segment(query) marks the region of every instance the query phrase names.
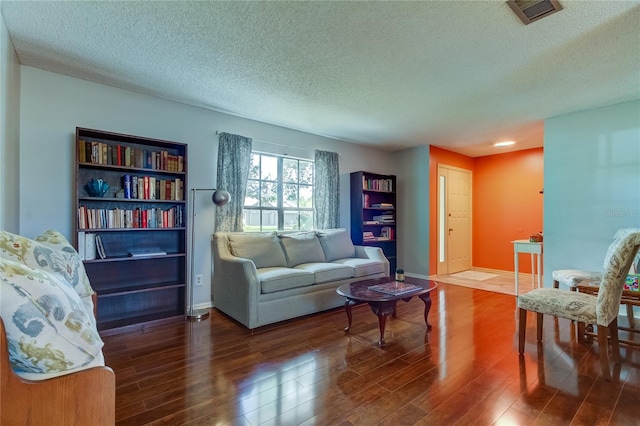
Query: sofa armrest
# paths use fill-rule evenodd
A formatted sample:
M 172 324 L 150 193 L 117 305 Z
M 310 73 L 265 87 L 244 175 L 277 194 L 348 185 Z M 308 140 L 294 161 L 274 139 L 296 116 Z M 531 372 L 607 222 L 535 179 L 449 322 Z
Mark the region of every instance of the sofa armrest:
M 390 264 L 388 260 L 385 256 L 381 248 L 377 247 L 369 246 L 362 246 L 354 245 L 356 257 L 361 258 L 375 260 L 384 263 L 384 267 L 385 275 L 388 276 L 390 275 Z
M 257 300 L 260 294 L 260 282 L 254 262 L 248 259 L 236 257 L 229 251 L 226 233 L 215 233 L 213 244 L 214 269 L 212 288 L 213 305 L 220 310 L 248 327 L 257 322 Z

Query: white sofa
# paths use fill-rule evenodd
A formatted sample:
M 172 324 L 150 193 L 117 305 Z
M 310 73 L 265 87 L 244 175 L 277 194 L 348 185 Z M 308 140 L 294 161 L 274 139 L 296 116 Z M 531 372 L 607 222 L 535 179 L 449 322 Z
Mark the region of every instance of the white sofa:
M 336 289 L 343 284 L 373 278 L 389 276 L 389 263 L 379 247 L 354 246 L 345 228 L 304 232 L 284 233 L 271 232 L 255 233 L 215 233 L 213 243 L 214 273 L 212 294 L 214 307 L 251 329 L 273 323 L 333 308 L 343 305 L 345 299 L 336 294 Z

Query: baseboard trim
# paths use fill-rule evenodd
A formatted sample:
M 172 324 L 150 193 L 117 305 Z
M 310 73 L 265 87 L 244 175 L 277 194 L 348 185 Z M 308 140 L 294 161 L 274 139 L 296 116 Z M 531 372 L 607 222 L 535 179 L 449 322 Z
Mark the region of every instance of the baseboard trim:
M 514 271 L 501 270 L 497 269 L 486 268 L 476 267 L 472 267 L 471 269 L 479 272 L 483 272 L 497 274 L 514 274 Z
M 194 310 L 203 309 L 207 309 L 215 307 L 211 301 L 208 302 L 201 303 L 197 304 L 194 304 Z

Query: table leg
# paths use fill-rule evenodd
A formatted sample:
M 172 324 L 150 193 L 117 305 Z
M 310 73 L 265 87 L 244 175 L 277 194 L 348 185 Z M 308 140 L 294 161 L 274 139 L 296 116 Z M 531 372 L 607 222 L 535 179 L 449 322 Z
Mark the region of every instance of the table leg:
M 539 254 L 537 254 L 537 270 L 538 288 L 541 288 L 541 255 Z
M 429 314 L 432 303 L 430 295 L 430 293 L 427 293 L 418 297 L 424 302 L 425 306 L 424 315 L 425 323 L 427 326 L 427 330 L 431 330 L 432 329 L 432 325 L 428 322 L 428 314 Z
M 514 252 L 515 278 L 515 291 L 516 297 L 518 297 L 519 289 L 519 283 L 518 279 L 519 271 L 519 265 L 518 252 L 516 249 Z
M 384 334 L 386 322 L 386 318 L 395 311 L 396 301 L 387 301 L 385 302 L 369 302 L 372 312 L 378 316 L 379 322 L 380 335 L 379 346 L 384 349 L 385 343 Z
M 533 253 L 531 253 L 530 258 L 531 262 L 532 280 L 532 288 L 535 288 L 535 274 L 534 261 L 534 257 L 537 256 Z
M 355 304 L 356 306 L 357 302 L 347 298 L 345 302 L 345 310 L 347 315 L 348 321 L 348 326 L 344 328 L 345 335 L 346 334 L 348 334 L 352 324 L 352 313 L 351 309 Z

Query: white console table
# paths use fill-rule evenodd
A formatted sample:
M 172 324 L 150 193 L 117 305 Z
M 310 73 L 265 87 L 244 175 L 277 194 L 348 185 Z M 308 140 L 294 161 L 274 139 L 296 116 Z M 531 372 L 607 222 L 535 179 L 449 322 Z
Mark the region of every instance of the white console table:
M 518 278 L 519 276 L 519 253 L 531 253 L 532 286 L 535 286 L 536 270 L 537 272 L 537 285 L 539 289 L 541 286 L 541 257 L 543 250 L 543 242 L 532 242 L 528 240 L 512 240 L 514 247 L 515 281 L 515 291 L 516 297 L 518 296 L 519 286 Z M 537 256 L 537 269 L 534 268 L 534 256 Z

